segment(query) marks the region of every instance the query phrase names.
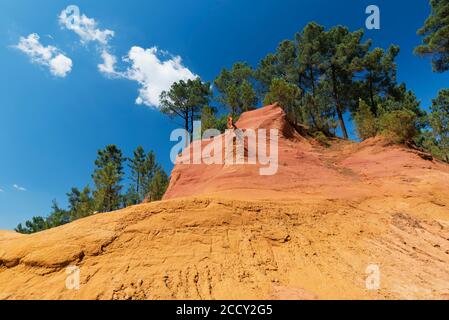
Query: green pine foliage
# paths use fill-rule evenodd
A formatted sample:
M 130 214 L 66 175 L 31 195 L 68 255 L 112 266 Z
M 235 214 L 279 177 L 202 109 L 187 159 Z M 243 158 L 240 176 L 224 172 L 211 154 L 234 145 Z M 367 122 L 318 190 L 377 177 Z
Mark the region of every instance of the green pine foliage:
M 86 186 L 81 192 L 78 188 L 73 188 L 67 195 L 69 206 L 70 220 L 72 221 L 91 215 L 95 210 L 95 203 L 90 187 Z
M 127 202 L 133 204 L 137 204 L 143 201 L 147 196 L 150 189 L 151 182 L 154 178 L 156 170 L 158 169 L 158 165 L 156 161 L 156 157 L 155 152 L 151 151 L 145 154 L 143 147 L 139 146 L 133 153 L 134 157 L 129 160 L 130 164 L 129 166 L 131 173 L 131 179 L 133 183 L 129 189 L 127 195 Z
M 429 115 L 429 125 L 431 130 L 424 133 L 422 137 L 422 145 L 427 149 L 436 157 L 441 160 L 445 161 L 449 163 L 449 89 L 442 89 L 439 93 L 437 98 L 432 101 L 431 112 Z
M 67 194 L 68 209 L 62 209 L 54 199 L 50 212 L 46 217 L 36 216 L 23 224 L 19 223 L 15 230 L 20 233 L 30 234 L 57 227 L 82 218 L 101 212 L 106 212 L 137 204 L 145 200 L 156 201 L 162 198 L 168 186 L 169 178 L 163 169 L 156 161 L 154 152 L 145 153 L 143 147 L 138 147 L 133 153 L 133 158 L 127 159 L 122 155 L 122 151 L 114 145 L 110 145 L 98 151 L 93 178 L 95 189 L 91 190 L 89 185 L 82 189 L 73 188 Z M 130 183 L 126 193 L 123 193 L 125 176 L 123 167 L 126 161 L 129 161 L 130 175 Z
M 365 71 L 363 76 L 364 80 L 361 84 L 361 95 L 363 99 L 368 102 L 372 112 L 374 115 L 378 115 L 377 107 L 382 97 L 388 96 L 394 88 L 396 81 L 397 67 L 395 60 L 400 50 L 398 46 L 393 45 L 386 51 L 381 48 L 376 48 L 366 54 L 364 58 L 359 61 L 359 67 Z
M 375 115 L 374 115 L 370 106 L 362 100 L 360 100 L 358 110 L 354 116 L 354 121 L 356 125 L 357 133 L 360 139 L 365 140 L 372 137 L 376 136 L 378 132 L 378 126 L 379 128 L 378 120 Z
M 419 102 L 411 91 L 407 91 L 405 84 L 397 83 L 397 68 L 396 59 L 401 48 L 392 44 L 388 49 L 372 48 L 372 41 L 364 38 L 364 30 L 350 31 L 346 26 L 338 26 L 327 29 L 314 22 L 308 24 L 291 39 L 287 39 L 280 42 L 275 52 L 267 54 L 259 63 L 255 71 L 247 63 L 237 62 L 229 70 L 224 68 L 214 82 L 214 92 L 216 96 L 213 100 L 219 104 L 215 108 L 204 104 L 200 109 L 204 129 L 217 128 L 218 124 L 226 126 L 226 112 L 220 112 L 220 107 L 225 107 L 234 119 L 244 112 L 256 108 L 258 101 L 268 104 L 278 102 L 285 110 L 290 120 L 296 124 L 302 124 L 309 128 L 312 133 L 321 132 L 326 136 L 335 135 L 338 126 L 344 138 L 349 138 L 347 128 L 347 114 L 352 114 L 352 120 L 359 122 L 361 136 L 366 137 L 378 134 L 380 117 L 391 111 L 409 110 L 416 115 L 416 130 L 422 130 L 426 123 L 426 115 L 419 106 Z M 360 98 L 369 106 L 370 113 L 360 109 Z M 370 117 L 365 121 L 361 120 L 364 115 Z M 222 114 L 221 118 L 217 118 L 216 114 Z
M 379 125 L 381 133 L 389 139 L 394 143 L 402 144 L 405 143 L 413 143 L 417 137 L 419 132 L 418 132 L 416 123 L 417 121 L 416 114 L 411 111 L 406 109 L 396 110 L 384 113 L 379 119 Z
M 317 131 L 314 135 L 315 140 L 320 144 L 325 147 L 329 147 L 330 146 L 328 137 L 322 132 L 321 131 Z
M 217 130 L 222 133 L 227 129 L 227 124 L 228 118 L 227 114 L 217 115 L 217 108 L 215 108 L 207 105 L 202 108 L 201 119 L 202 133 L 203 135 L 206 130 L 213 129 Z M 238 119 L 237 115 L 233 120 L 235 123 Z
M 233 117 L 240 115 L 243 112 L 249 111 L 254 109 L 257 103 L 257 95 L 253 84 L 254 82 L 254 71 L 246 63 L 240 62 L 236 62 L 231 69 L 232 70 L 223 69 L 218 77 L 215 79 L 214 84 L 218 92 L 218 96 L 216 98 L 217 102 L 228 109 Z
M 285 111 L 288 116 L 294 121 L 298 118 L 296 114 L 299 110 L 298 106 L 299 106 L 301 96 L 301 92 L 299 88 L 295 85 L 288 82 L 283 79 L 273 79 L 268 92 L 265 97 L 264 101 L 264 105 L 269 105 L 274 103 L 278 103 Z
M 199 77 L 193 80 L 181 81 L 173 83 L 168 91 L 163 91 L 160 96 L 161 112 L 167 115 L 172 119 L 177 118 L 182 120 L 185 130 L 190 133 L 190 138 L 193 137 L 193 122 L 201 117 L 201 110 L 209 101 L 212 93 L 210 83 L 207 82 L 203 83 Z
M 20 223 L 15 230 L 17 232 L 25 234 L 30 234 L 38 232 L 45 230 L 49 228 L 48 223 L 47 223 L 45 218 L 39 216 L 35 216 L 30 220 L 25 222 L 25 226 L 24 226 Z
M 419 35 L 423 36 L 423 44 L 419 46 L 415 49 L 415 53 L 421 56 L 430 56 L 432 59 L 432 64 L 434 72 L 443 72 L 449 70 L 449 0 L 430 0 L 431 8 L 431 13 L 425 22 L 424 26 L 417 31 Z
M 104 149 L 98 151 L 98 156 L 95 162 L 96 167 L 92 177 L 96 188 L 94 192 L 94 197 L 96 201 L 96 207 L 98 212 L 107 212 L 119 209 L 121 205 L 121 193 L 123 186 L 121 183 L 124 177 L 123 164 L 124 159 L 122 155 L 122 151 L 114 145 L 109 145 Z
M 168 186 L 169 180 L 169 179 L 167 175 L 162 168 L 158 167 L 157 167 L 153 178 L 150 183 L 148 192 L 147 196 L 147 200 L 152 201 L 156 201 L 161 200 Z

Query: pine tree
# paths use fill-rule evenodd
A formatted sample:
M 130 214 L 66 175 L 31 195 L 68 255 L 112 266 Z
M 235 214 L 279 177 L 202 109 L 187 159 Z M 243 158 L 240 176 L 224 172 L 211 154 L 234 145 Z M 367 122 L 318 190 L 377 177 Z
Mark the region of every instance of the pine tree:
M 26 221 L 25 226 L 27 227 L 24 229 L 28 231 L 26 233 L 32 234 L 30 233 L 36 233 L 48 229 L 48 226 L 44 218 L 39 216 L 36 216 L 32 218 L 31 221 Z
M 103 212 L 107 212 L 119 209 L 121 205 L 121 191 L 123 187 L 121 184 L 124 174 L 123 169 L 123 162 L 125 159 L 123 158 L 121 150 L 114 145 L 109 145 L 104 149 L 98 151 L 98 156 L 95 162 L 96 168 L 93 175 L 93 178 L 96 188 L 94 195 L 98 211 Z
M 122 156 L 122 152 L 114 145 L 108 145 L 105 149 L 99 150 L 95 164 L 96 168 L 92 176 L 96 187 L 92 195 L 91 189 L 87 186 L 83 189 L 73 188 L 67 193 L 68 209 L 62 209 L 54 199 L 52 206 L 52 210 L 47 217 L 36 216 L 22 224 L 18 224 L 15 230 L 20 233 L 29 234 L 60 226 L 84 217 L 92 215 L 98 212 L 107 212 L 131 205 L 137 204 L 145 199 L 160 200 L 163 196 L 168 186 L 168 177 L 160 165 L 156 163 L 155 155 L 152 150 L 146 154 L 142 146 L 135 149 L 133 159 L 129 159 L 131 163 L 131 183 L 125 195 L 121 194 L 122 187 L 121 182 L 124 176 L 123 163 L 126 159 Z M 139 187 L 139 193 L 135 188 Z
M 43 231 L 49 228 L 46 219 L 40 216 L 35 216 L 30 220 L 26 221 L 24 226 L 20 223 L 15 229 L 16 232 L 24 234 L 30 234 Z
M 299 109 L 299 105 L 301 93 L 299 88 L 295 85 L 288 82 L 282 79 L 274 79 L 271 84 L 270 89 L 266 96 L 264 100 L 264 104 L 267 105 L 277 102 L 284 110 L 287 114 L 291 120 L 295 121 L 301 116 L 296 113 Z
M 449 89 L 442 89 L 439 93 L 437 98 L 432 100 L 431 112 L 429 116 L 429 122 L 432 129 L 432 136 L 435 148 L 436 153 L 439 158 L 449 162 Z
M 92 197 L 90 188 L 87 186 L 81 191 L 77 188 L 72 188 L 70 192 L 67 194 L 69 206 L 70 219 L 72 221 L 91 215 L 95 212 L 95 207 L 94 200 Z
M 222 114 L 219 118 L 216 114 L 217 113 L 217 109 L 213 107 L 209 106 L 205 106 L 202 110 L 201 117 L 202 135 L 206 130 L 211 129 L 215 129 L 222 133 L 227 129 L 227 120 L 228 116 L 226 114 Z M 237 118 L 235 118 L 234 121 L 237 121 Z
M 322 105 L 320 102 L 323 93 L 318 91 L 324 87 L 319 84 L 320 79 L 325 71 L 321 68 L 323 60 L 323 55 L 325 36 L 324 27 L 313 22 L 305 26 L 301 33 L 297 33 L 295 36 L 298 48 L 298 86 L 303 89 L 303 98 L 302 105 L 304 117 L 304 121 L 316 129 L 324 132 L 328 131 L 325 124 L 329 121 L 328 103 Z
M 269 54 L 259 63 L 258 67 L 254 73 L 254 77 L 259 81 L 258 93 L 263 99 L 269 90 L 269 88 L 274 79 L 282 79 L 286 82 L 300 86 L 302 79 L 300 73 L 298 61 L 298 50 L 295 42 L 291 40 L 283 40 L 278 46 L 275 54 Z
M 416 125 L 416 129 L 419 130 L 423 129 L 426 125 L 427 117 L 426 112 L 420 108 L 420 102 L 412 91 L 407 89 L 405 84 L 403 84 L 394 87 L 391 91 L 390 95 L 386 97 L 378 107 L 378 117 L 383 116 L 381 115 L 389 112 L 394 111 L 406 110 L 411 112 L 415 115 Z
M 143 170 L 142 180 L 141 191 L 139 195 L 141 200 L 143 200 L 147 197 L 150 187 L 152 179 L 153 180 L 157 166 L 155 153 L 153 151 L 149 151 L 145 159 Z
M 190 108 L 190 133 L 192 141 L 193 139 L 193 131 L 194 121 L 200 119 L 201 115 L 202 108 L 208 104 L 211 96 L 212 96 L 211 86 L 209 82 L 204 83 L 198 78 L 195 80 L 188 80 L 187 84 L 189 88 L 190 94 L 189 102 Z
M 136 204 L 142 200 L 140 196 L 142 193 L 142 189 L 146 168 L 145 169 L 146 157 L 145 152 L 142 146 L 138 146 L 133 153 L 133 158 L 129 159 L 129 165 L 131 172 L 131 180 L 133 181 L 134 185 L 129 189 L 127 198 L 128 198 L 127 204 L 129 204 L 130 199 L 134 198 L 135 203 L 131 204 Z M 135 196 L 137 193 L 137 197 Z
M 70 216 L 70 212 L 60 208 L 56 200 L 53 200 L 52 206 L 52 210 L 49 216 L 47 217 L 46 222 L 46 228 L 52 228 L 66 224 L 70 222 L 71 221 Z
M 192 138 L 193 130 L 193 122 L 200 117 L 201 108 L 208 103 L 211 95 L 210 83 L 204 83 L 198 78 L 194 80 L 181 81 L 173 83 L 168 91 L 163 91 L 160 96 L 161 104 L 161 112 L 162 112 L 172 118 L 176 118 L 177 117 L 183 120 L 185 130 L 190 133 L 190 138 Z
M 215 86 L 219 92 L 219 96 L 217 98 L 218 102 L 224 106 L 228 107 L 233 117 L 239 116 L 242 112 L 254 109 L 257 103 L 257 96 L 253 85 L 254 79 L 253 71 L 247 64 L 240 62 L 236 62 L 230 70 L 223 69 L 214 82 Z
M 338 26 L 329 30 L 326 34 L 323 48 L 322 49 L 322 62 L 321 69 L 326 70 L 325 75 L 326 86 L 330 91 L 344 139 L 348 139 L 348 134 L 343 116 L 347 109 L 354 109 L 358 102 L 358 98 L 354 89 L 354 76 L 357 70 L 359 61 L 364 57 L 370 45 L 370 40 L 362 44 L 363 30 L 351 32 L 345 27 Z
M 279 45 L 276 52 L 277 62 L 277 66 L 278 74 L 277 78 L 280 78 L 289 83 L 297 85 L 298 81 L 298 54 L 296 45 L 294 41 L 290 40 L 283 40 Z
M 379 119 L 379 126 L 382 134 L 391 140 L 392 142 L 401 144 L 406 143 L 414 143 L 414 140 L 418 137 L 418 133 L 416 121 L 416 114 L 409 110 L 404 109 L 387 112 L 382 114 Z
M 131 185 L 128 189 L 126 193 L 123 198 L 123 206 L 126 207 L 138 204 L 142 201 L 141 197 L 135 188 L 135 185 Z
M 418 34 L 424 37 L 423 40 L 423 44 L 419 46 L 415 49 L 415 53 L 422 56 L 431 56 L 432 60 L 433 70 L 436 72 L 443 72 L 449 70 L 449 0 L 430 0 L 432 10 L 431 14 L 427 19 L 423 27 L 418 30 Z
M 258 82 L 260 87 L 258 88 L 259 94 L 262 98 L 269 90 L 269 88 L 273 80 L 277 78 L 281 78 L 281 74 L 278 67 L 278 58 L 276 54 L 269 53 L 265 58 L 263 58 L 260 62 L 254 74 L 254 75 Z
M 24 234 L 28 234 L 29 233 L 28 229 L 23 227 L 22 223 L 19 223 L 15 229 L 14 230 L 18 233 Z
M 370 107 L 364 101 L 360 99 L 359 104 L 358 112 L 355 114 L 354 119 L 356 126 L 358 135 L 360 139 L 365 140 L 372 137 L 376 136 L 378 129 L 378 125 L 377 120 Z
M 202 110 L 201 117 L 201 123 L 202 135 L 206 130 L 213 129 L 218 129 L 217 126 L 216 108 L 209 106 L 204 106 Z
M 298 46 L 298 57 L 299 69 L 302 73 L 308 89 L 314 99 L 316 98 L 316 93 L 317 83 L 323 73 L 321 66 L 323 57 L 322 52 L 324 45 L 325 36 L 324 27 L 313 22 L 308 24 L 307 24 L 301 33 L 296 34 L 296 39 Z
M 241 103 L 240 108 L 242 112 L 246 112 L 255 109 L 255 106 L 257 102 L 257 96 L 255 90 L 254 90 L 252 85 L 250 84 L 248 80 L 244 80 L 240 88 L 240 95 Z
M 183 120 L 184 124 L 184 129 L 189 133 L 190 115 L 190 107 L 188 103 L 189 98 L 189 94 L 186 81 L 181 80 L 181 81 L 173 83 L 168 91 L 162 91 L 160 98 L 161 108 L 161 112 L 168 115 L 170 118 L 174 118 L 178 117 Z
M 380 102 L 380 99 L 389 95 L 396 84 L 396 79 L 397 67 L 395 60 L 399 52 L 399 47 L 393 45 L 386 51 L 381 48 L 376 48 L 366 54 L 364 58 L 360 62 L 360 66 L 362 69 L 364 80 L 362 92 L 362 96 L 368 101 L 373 114 L 377 116 L 377 107 Z
M 147 198 L 150 201 L 157 201 L 162 199 L 163 195 L 164 195 L 169 183 L 168 177 L 164 170 L 159 166 L 155 169 L 155 173 L 153 178 L 149 186 L 149 190 Z

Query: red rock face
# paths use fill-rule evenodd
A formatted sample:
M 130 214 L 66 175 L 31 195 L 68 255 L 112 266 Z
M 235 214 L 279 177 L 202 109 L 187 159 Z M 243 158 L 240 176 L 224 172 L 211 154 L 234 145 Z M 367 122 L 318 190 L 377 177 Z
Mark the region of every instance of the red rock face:
M 441 170 L 447 177 L 448 167 L 437 162 L 427 161 L 419 157 L 416 152 L 403 147 L 390 145 L 381 138 L 370 139 L 362 143 L 358 143 L 336 139 L 331 140 L 328 147 L 322 146 L 313 139 L 301 136 L 288 121 L 282 109 L 276 104 L 244 113 L 236 124 L 237 129 L 268 130 L 277 129 L 279 133 L 278 142 L 278 167 L 275 175 L 261 175 L 260 169 L 268 166 L 260 164 L 247 164 L 247 142 L 245 142 L 245 164 L 186 164 L 182 162 L 190 152 L 193 158 L 200 159 L 202 150 L 215 147 L 222 152 L 224 158 L 226 154 L 224 147 L 224 135 L 218 137 L 223 143 L 217 146 L 217 140 L 210 139 L 192 143 L 184 154 L 180 157 L 172 172 L 170 184 L 164 199 L 203 195 L 220 195 L 238 199 L 283 198 L 297 198 L 302 194 L 314 194 L 334 198 L 352 198 L 371 192 L 372 183 L 392 184 L 399 177 L 406 179 L 416 179 L 416 176 L 425 174 L 426 168 Z
M 268 155 L 271 146 L 270 137 L 270 128 L 278 131 L 278 156 L 276 160 L 277 169 L 275 175 L 261 175 L 261 169 L 270 167 L 269 165 L 260 163 L 258 156 L 255 164 L 248 164 L 248 139 L 245 140 L 244 164 L 231 164 L 225 163 L 225 157 L 230 154 L 235 156 L 236 151 L 225 150 L 225 143 L 226 139 L 224 134 L 214 139 L 193 142 L 188 149 L 178 160 L 172 173 L 170 185 L 164 199 L 168 199 L 223 191 L 250 190 L 272 190 L 278 188 L 288 188 L 293 186 L 309 175 L 304 170 L 306 162 L 308 167 L 318 165 L 319 159 L 308 141 L 299 135 L 288 122 L 282 109 L 276 105 L 272 105 L 257 110 L 244 113 L 236 124 L 237 128 L 246 132 L 252 129 L 257 134 L 261 134 L 260 129 L 266 129 L 267 147 L 266 147 Z M 205 152 L 209 149 L 221 150 L 221 164 L 183 164 L 190 154 L 197 159 L 200 153 L 198 146 Z M 257 153 L 257 149 L 249 147 L 253 152 Z

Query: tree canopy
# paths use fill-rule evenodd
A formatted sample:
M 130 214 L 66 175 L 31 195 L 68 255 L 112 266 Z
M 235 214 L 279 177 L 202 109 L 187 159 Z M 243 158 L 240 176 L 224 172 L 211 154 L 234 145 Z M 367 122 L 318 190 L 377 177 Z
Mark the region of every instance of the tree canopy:
M 104 149 L 98 150 L 95 162 L 95 170 L 92 176 L 95 187 L 93 191 L 88 185 L 81 190 L 74 186 L 67 194 L 68 209 L 62 209 L 54 199 L 50 213 L 46 216 L 36 216 L 23 224 L 19 223 L 15 230 L 20 233 L 30 234 L 52 228 L 101 212 L 111 211 L 142 202 L 143 200 L 156 201 L 162 198 L 168 186 L 168 177 L 161 165 L 157 163 L 154 152 L 150 150 L 147 154 L 140 145 L 133 153 L 133 157 L 129 159 L 123 156 L 122 152 L 116 145 L 108 145 Z M 128 190 L 125 194 L 122 192 L 125 185 L 124 163 L 129 161 L 130 173 Z
M 422 56 L 430 56 L 432 59 L 433 70 L 437 72 L 443 72 L 449 70 L 449 0 L 430 0 L 431 8 L 431 13 L 425 22 L 423 27 L 418 30 L 418 34 L 423 36 L 423 44 L 415 48 L 415 53 Z
M 181 81 L 173 83 L 168 91 L 163 91 L 160 96 L 161 104 L 161 111 L 172 118 L 179 118 L 183 120 L 185 130 L 190 133 L 191 138 L 193 134 L 193 122 L 201 117 L 201 110 L 209 101 L 211 94 L 210 82 L 203 83 L 199 77 L 193 80 Z
M 220 104 L 228 108 L 233 116 L 236 116 L 241 113 L 256 108 L 257 98 L 253 83 L 254 79 L 254 71 L 246 63 L 238 62 L 232 66 L 231 70 L 223 69 L 218 77 L 215 79 L 214 84 L 219 94 L 216 99 Z
M 430 137 L 428 137 L 431 141 L 427 142 L 429 147 L 437 157 L 449 163 L 449 89 L 443 89 L 438 94 L 437 98 L 433 99 L 431 108 L 431 112 L 429 116 L 429 123 L 432 130 L 430 133 Z

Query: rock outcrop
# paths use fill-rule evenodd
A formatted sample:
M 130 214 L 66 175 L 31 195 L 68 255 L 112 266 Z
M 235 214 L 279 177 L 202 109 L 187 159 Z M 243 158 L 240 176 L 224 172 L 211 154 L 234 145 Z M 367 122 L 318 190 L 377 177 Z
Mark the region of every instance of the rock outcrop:
M 236 124 L 238 128 L 279 129 L 279 167 L 276 176 L 260 176 L 259 165 L 197 165 L 177 164 L 172 173 L 170 187 L 163 201 L 138 205 L 114 212 L 95 215 L 51 230 L 31 235 L 20 235 L 10 232 L 0 232 L 0 299 L 324 299 L 337 298 L 348 299 L 449 298 L 449 165 L 424 158 L 415 150 L 391 144 L 378 137 L 361 143 L 331 139 L 327 148 L 312 139 L 303 137 L 290 125 L 280 107 L 270 106 L 244 114 Z M 67 290 L 66 285 L 67 266 L 80 267 L 80 290 Z M 378 289 L 366 285 L 372 265 L 376 266 L 381 274 Z M 202 141 L 204 146 L 214 142 Z

